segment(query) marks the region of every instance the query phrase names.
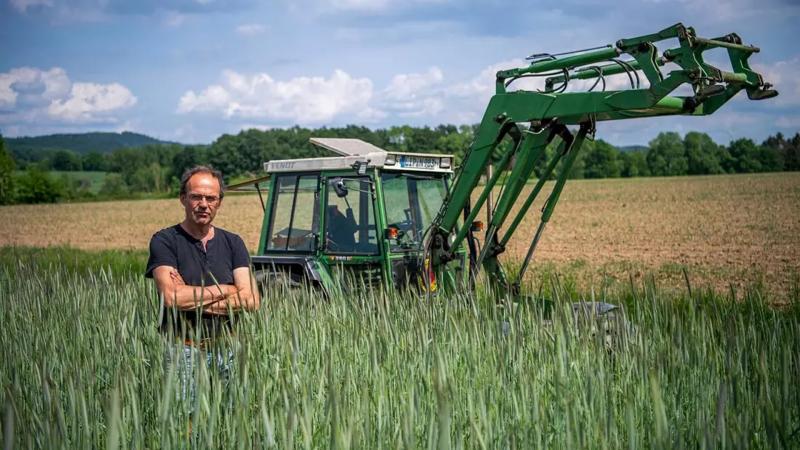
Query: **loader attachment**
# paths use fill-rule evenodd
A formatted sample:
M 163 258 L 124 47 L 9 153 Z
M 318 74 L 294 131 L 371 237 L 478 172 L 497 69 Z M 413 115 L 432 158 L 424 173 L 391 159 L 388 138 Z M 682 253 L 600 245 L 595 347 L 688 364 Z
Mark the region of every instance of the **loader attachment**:
M 529 66 L 498 71 L 496 75 L 496 93 L 490 100 L 475 136 L 444 202 L 431 226 L 426 248 L 436 269 L 443 270 L 463 241 L 468 240 L 474 276 L 483 269 L 492 288 L 501 294 L 519 295 L 522 281 L 545 227 L 552 215 L 573 165 L 585 139 L 593 139 L 597 122 L 672 115 L 702 116 L 712 114 L 743 89 L 752 101 L 772 98 L 779 94 L 749 64 L 749 58 L 761 49 L 746 44 L 734 33 L 710 39 L 697 36 L 694 29 L 679 23 L 653 34 L 618 40 L 615 44 L 568 53 L 532 55 Z M 541 220 L 533 235 L 520 271 L 512 277 L 505 273 L 497 257 L 503 252 L 545 184 L 555 174 L 555 181 L 542 209 Z M 480 211 L 491 203 L 490 220 L 482 237 L 483 246 L 479 250 L 472 240 L 475 230 L 472 225 Z M 537 178 L 535 186 L 521 199 L 527 182 L 533 178 L 537 161 L 545 157 L 547 147 L 557 139 L 560 145 Z M 731 70 L 719 69 L 704 59 L 705 53 L 713 49 L 726 50 Z M 532 91 L 510 89 L 515 81 L 527 77 L 544 77 L 544 89 Z M 613 76 L 626 76 L 631 89 L 606 90 L 606 79 Z M 569 91 L 570 82 L 575 80 L 594 80 L 593 86 L 582 92 Z M 656 42 L 677 38 L 678 46 L 659 53 Z M 676 90 L 687 85 L 692 95 L 677 95 Z M 512 209 L 520 200 L 521 208 L 512 216 Z M 495 203 L 492 195 L 499 188 L 500 192 Z M 484 174 L 487 182 L 479 186 Z

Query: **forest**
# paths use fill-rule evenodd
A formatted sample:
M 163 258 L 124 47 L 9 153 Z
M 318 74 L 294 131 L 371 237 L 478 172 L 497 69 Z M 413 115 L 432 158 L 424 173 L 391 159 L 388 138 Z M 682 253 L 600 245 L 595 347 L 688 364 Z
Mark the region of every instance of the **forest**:
M 329 152 L 309 144 L 310 136 L 358 138 L 391 151 L 403 151 L 454 154 L 458 164 L 468 149 L 476 131 L 477 125 L 422 127 L 401 126 L 374 130 L 366 127 L 351 125 L 346 127 L 309 129 L 297 126 L 285 129 L 246 130 L 234 135 L 224 134 L 209 145 L 188 145 L 172 143 L 147 144 L 136 147 L 117 148 L 109 151 L 93 150 L 83 140 L 79 148 L 59 148 L 60 140 L 49 138 L 47 148 L 11 147 L 0 138 L 0 204 L 29 203 L 163 197 L 177 193 L 179 177 L 185 169 L 200 164 L 209 165 L 222 171 L 228 184 L 258 175 L 267 160 L 330 156 Z M 670 176 L 789 171 L 800 171 L 800 133 L 787 137 L 779 133 L 759 143 L 747 138 L 736 139 L 725 145 L 716 143 L 708 134 L 694 131 L 683 135 L 673 132 L 661 132 L 646 147 L 620 148 L 600 139 L 586 142 L 570 176 L 576 179 L 654 176 Z M 537 175 L 547 162 L 542 159 Z

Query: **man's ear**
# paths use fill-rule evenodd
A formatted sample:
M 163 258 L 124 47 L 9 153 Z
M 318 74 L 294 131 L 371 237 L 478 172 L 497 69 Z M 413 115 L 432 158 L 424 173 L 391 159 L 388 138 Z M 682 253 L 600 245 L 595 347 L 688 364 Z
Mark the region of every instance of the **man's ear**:
M 184 194 L 180 194 L 179 196 L 179 200 L 181 204 L 185 207 L 186 205 L 186 195 Z

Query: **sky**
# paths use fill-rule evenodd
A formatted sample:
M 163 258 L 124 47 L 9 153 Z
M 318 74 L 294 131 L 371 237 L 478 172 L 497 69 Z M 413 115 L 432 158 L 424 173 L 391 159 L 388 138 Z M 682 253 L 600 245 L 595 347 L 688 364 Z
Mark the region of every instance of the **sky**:
M 131 131 L 181 143 L 210 143 L 223 134 L 251 128 L 314 127 L 356 124 L 376 129 L 400 125 L 478 124 L 494 89 L 494 74 L 500 69 L 525 66 L 527 55 L 567 51 L 614 43 L 619 39 L 652 33 L 679 22 L 695 28 L 699 36 L 714 37 L 733 32 L 762 50 L 749 61 L 781 94 L 775 99 L 753 102 L 743 92 L 710 117 L 669 117 L 598 123 L 597 137 L 618 145 L 645 145 L 661 131 L 703 131 L 722 144 L 743 137 L 759 141 L 777 132 L 793 135 L 800 130 L 800 50 L 794 46 L 800 26 L 799 0 L 726 0 L 702 2 L 691 0 L 568 0 L 511 3 L 497 0 L 277 0 L 266 2 L 250 0 L 0 0 L 0 133 L 8 137 L 94 131 Z M 608 79 L 608 89 L 629 89 L 625 75 Z M 708 60 L 725 69 L 726 54 L 715 51 Z M 519 83 L 520 88 L 535 89 L 536 83 Z

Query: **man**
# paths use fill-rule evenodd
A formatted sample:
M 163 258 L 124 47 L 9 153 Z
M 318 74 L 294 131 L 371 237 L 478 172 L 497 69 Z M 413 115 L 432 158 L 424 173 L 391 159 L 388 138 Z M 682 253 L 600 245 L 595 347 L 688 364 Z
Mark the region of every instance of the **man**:
M 351 208 L 347 208 L 347 217 L 339 210 L 337 205 L 328 205 L 327 209 L 328 213 L 326 220 L 328 224 L 328 232 L 330 240 L 329 245 L 329 249 L 335 251 L 354 252 L 356 244 L 354 234 L 358 228 Z
M 186 216 L 181 223 L 155 233 L 150 242 L 150 253 L 145 276 L 154 279 L 160 296 L 163 300 L 160 329 L 165 335 L 174 337 L 183 348 L 182 355 L 178 356 L 182 396 L 195 401 L 192 368 L 193 362 L 200 361 L 220 372 L 226 378 L 232 358 L 232 351 L 223 357 L 213 346 L 232 332 L 236 312 L 257 310 L 260 303 L 258 291 L 251 276 L 249 254 L 240 236 L 211 225 L 221 204 L 224 194 L 221 172 L 200 165 L 186 171 L 180 181 L 180 200 Z M 170 345 L 165 359 L 169 363 L 176 359 L 174 346 Z

